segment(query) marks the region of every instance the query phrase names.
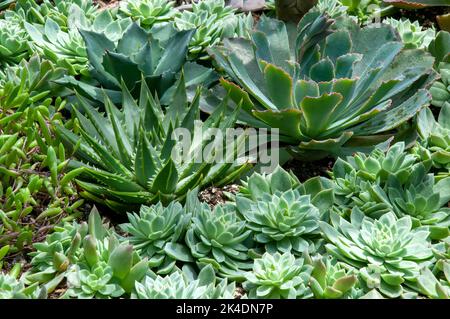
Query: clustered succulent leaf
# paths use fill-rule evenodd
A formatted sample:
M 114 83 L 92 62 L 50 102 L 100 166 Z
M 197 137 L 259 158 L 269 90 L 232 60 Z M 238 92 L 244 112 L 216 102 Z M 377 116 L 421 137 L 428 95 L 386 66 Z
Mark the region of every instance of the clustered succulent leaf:
M 200 59 L 209 58 L 205 53 L 205 49 L 218 43 L 223 39 L 229 37 L 246 37 L 253 24 L 253 18 L 251 15 L 237 14 L 235 9 L 224 4 L 224 0 L 207 0 L 192 4 L 192 11 L 185 10 L 177 14 L 174 19 L 175 26 L 181 30 L 187 30 L 194 29 L 196 30 L 189 45 L 189 50 L 190 58 L 194 58 L 200 55 Z
M 213 268 L 210 264 L 201 269 L 196 279 L 192 277 L 192 272 L 183 270 L 183 271 L 178 270 L 167 276 L 146 276 L 144 280 L 136 283 L 136 292 L 132 297 L 138 299 L 233 299 L 236 287 L 234 282 L 229 284 L 227 279 L 217 279 Z
M 277 253 L 271 254 L 267 252 L 261 258 L 254 261 L 253 270 L 246 273 L 246 280 L 243 286 L 248 290 L 249 298 L 256 298 L 275 299 L 286 298 L 290 299 L 303 298 L 303 299 L 310 298 L 312 294 L 308 286 L 308 282 L 312 267 L 306 264 L 302 258 L 297 258 L 288 252 L 283 254 Z
M 127 213 L 129 222 L 121 225 L 121 229 L 129 234 L 127 239 L 141 255 L 149 257 L 149 267 L 158 267 L 158 273 L 163 274 L 172 272 L 177 259 L 173 258 L 173 251 L 177 251 L 176 255 L 180 260 L 180 254 L 183 261 L 193 261 L 186 247 L 178 243 L 184 235 L 191 218 L 190 214 L 186 213 L 182 205 L 177 202 L 171 202 L 166 208 L 160 203 L 153 206 L 142 206 L 138 214 Z
M 354 209 L 351 214 L 350 223 L 335 213 L 331 213 L 331 224 L 320 222 L 320 226 L 327 241 L 326 248 L 329 254 L 341 261 L 360 269 L 364 281 L 368 288 L 377 288 L 382 293 L 389 297 L 399 297 L 403 292 L 403 284 L 414 283 L 419 275 L 421 269 L 428 264 L 433 256 L 429 239 L 429 232 L 427 228 L 412 228 L 412 219 L 408 216 L 398 218 L 392 213 L 387 213 L 381 216 L 377 221 L 365 216 L 359 209 Z
M 409 19 L 403 19 L 399 20 L 392 18 L 383 19 L 383 23 L 389 24 L 397 30 L 402 40 L 405 44 L 405 48 L 413 49 L 420 48 L 427 48 L 431 42 L 435 37 L 435 30 L 431 28 L 424 30 L 420 25 L 418 21 L 411 22 Z
M 27 58 L 30 53 L 30 48 L 28 40 L 28 36 L 19 23 L 16 19 L 0 19 L 0 68 L 10 65 L 19 63 L 23 59 Z
M 289 190 L 285 192 L 276 191 L 273 195 L 265 194 L 256 201 L 252 201 L 238 195 L 236 199 L 236 204 L 239 211 L 247 222 L 247 227 L 253 231 L 255 241 L 264 245 L 267 251 L 273 253 L 279 251 L 283 253 L 288 252 L 299 254 L 309 250 L 315 250 L 313 238 L 318 235 L 319 221 L 320 214 L 318 209 L 312 204 L 308 195 L 301 195 L 299 191 L 295 190 Z
M 224 42 L 224 46 L 215 48 L 210 51 L 216 61 L 239 86 L 222 79 L 222 84 L 237 103 L 241 102 L 246 114 L 239 119 L 249 124 L 279 129 L 281 140 L 289 144 L 293 155 L 310 160 L 331 154 L 336 155 L 350 154 L 359 149 L 367 151 L 384 141 L 430 101 L 425 88 L 435 76 L 432 68 L 433 58 L 423 51 L 405 50 L 396 32 L 389 26 L 361 28 L 348 18 L 338 19 L 335 24 L 324 15 L 317 12 L 310 12 L 302 20 L 296 29 L 276 20 L 262 17 L 252 35 L 252 40 L 230 39 Z
M 125 15 L 133 18 L 133 20 L 139 20 L 141 25 L 146 28 L 149 28 L 156 24 L 169 21 L 173 19 L 177 12 L 174 8 L 175 1 L 163 0 L 128 0 L 120 2 L 120 11 Z

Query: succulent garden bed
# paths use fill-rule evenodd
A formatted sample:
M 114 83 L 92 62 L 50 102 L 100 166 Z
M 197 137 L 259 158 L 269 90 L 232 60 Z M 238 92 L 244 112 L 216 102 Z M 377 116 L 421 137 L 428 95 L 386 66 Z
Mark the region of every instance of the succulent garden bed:
M 0 299 L 75 298 L 193 299 L 272 298 L 307 299 L 417 298 L 450 299 L 450 2 L 446 0 L 364 0 L 189 1 L 145 0 L 101 1 L 85 0 L 0 0 Z M 253 132 L 257 133 L 257 148 L 265 146 L 266 153 L 253 152 Z

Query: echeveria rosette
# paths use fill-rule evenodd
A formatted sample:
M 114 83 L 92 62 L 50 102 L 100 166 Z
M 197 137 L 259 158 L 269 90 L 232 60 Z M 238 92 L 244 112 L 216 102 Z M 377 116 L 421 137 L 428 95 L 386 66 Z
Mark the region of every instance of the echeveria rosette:
M 121 286 L 113 281 L 113 269 L 104 262 L 100 262 L 91 268 L 80 268 L 77 266 L 67 275 L 67 283 L 69 288 L 66 294 L 71 297 L 82 299 L 90 299 L 94 298 L 99 299 L 108 299 L 122 296 L 125 292 Z
M 128 233 L 127 239 L 141 255 L 149 258 L 149 266 L 157 268 L 158 274 L 164 274 L 172 272 L 177 259 L 186 262 L 193 261 L 188 250 L 184 245 L 178 243 L 185 233 L 187 225 L 190 221 L 191 215 L 185 213 L 183 206 L 177 202 L 172 202 L 165 208 L 161 203 L 151 206 L 142 206 L 138 214 L 127 213 L 129 223 L 120 225 L 121 229 Z M 178 253 L 174 257 L 174 250 Z
M 173 19 L 177 12 L 174 8 L 175 1 L 161 0 L 128 0 L 120 2 L 120 12 L 125 15 L 132 18 L 134 20 L 139 20 L 141 25 L 146 28 L 150 28 L 156 24 L 173 20 Z
M 422 139 L 421 146 L 427 149 L 431 154 L 431 158 L 433 162 L 433 165 L 444 173 L 448 173 L 450 169 L 450 103 L 446 103 L 442 106 L 437 122 L 435 119 L 431 109 L 427 108 L 421 111 L 418 116 L 418 129 L 421 139 Z
M 285 192 L 291 190 L 297 190 L 303 195 L 311 195 L 311 203 L 317 207 L 322 214 L 328 210 L 334 201 L 333 186 L 328 179 L 320 177 L 315 177 L 308 180 L 303 183 L 300 182 L 293 172 L 284 170 L 281 166 L 277 166 L 274 171 L 268 174 L 260 174 L 256 171 L 246 179 L 248 180 L 242 180 L 239 189 L 239 195 L 250 199 L 256 201 L 267 194 L 272 195 L 278 192 Z
M 236 13 L 236 9 L 230 6 L 226 6 L 223 0 L 206 0 L 192 3 L 192 10 L 185 10 L 178 12 L 174 19 L 174 23 L 177 29 L 182 30 L 186 30 L 195 29 L 196 31 L 193 36 L 189 45 L 189 54 L 192 59 L 197 58 L 204 59 L 209 58 L 205 51 L 207 47 L 210 47 L 218 43 L 223 39 L 227 37 L 247 37 L 253 25 L 253 18 L 251 14 L 246 15 L 241 13 Z
M 355 22 L 343 17 L 334 22 L 318 12 L 310 12 L 302 19 L 297 29 L 290 27 L 279 21 L 262 17 L 251 35 L 251 40 L 237 39 L 227 39 L 222 46 L 211 49 L 210 53 L 218 64 L 237 85 L 224 79 L 220 82 L 225 90 L 230 92 L 237 105 L 241 101 L 244 112 L 240 120 L 253 126 L 279 128 L 281 141 L 289 145 L 289 149 L 294 156 L 311 160 L 331 154 L 340 156 L 353 154 L 357 150 L 368 152 L 403 129 L 403 125 L 431 100 L 425 89 L 436 76 L 432 68 L 433 58 L 423 50 L 405 50 L 397 33 L 388 25 L 360 28 Z
M 428 226 L 430 231 L 430 238 L 434 240 L 448 237 L 450 234 L 450 208 L 446 207 L 450 199 L 450 177 L 444 178 L 436 182 L 433 174 L 427 174 L 426 169 L 419 164 L 411 173 L 407 181 L 403 183 L 394 177 L 390 178 L 387 185 L 387 193 L 394 212 L 400 217 L 407 215 L 411 217 L 414 227 L 424 226 Z
M 0 19 L 0 66 L 3 67 L 10 65 L 18 64 L 23 59 L 28 58 L 31 51 L 30 49 L 27 32 L 24 30 L 17 19 Z
M 247 222 L 247 228 L 253 231 L 255 242 L 265 245 L 266 252 L 274 253 L 278 251 L 282 253 L 289 252 L 299 255 L 306 251 L 314 252 L 317 248 L 319 241 L 315 240 L 318 234 L 319 226 L 318 222 L 320 217 L 319 210 L 312 204 L 308 195 L 301 195 L 297 190 L 289 190 L 285 192 L 276 191 L 273 195 L 265 194 L 255 201 L 239 196 L 236 197 L 236 206 L 238 210 Z
M 312 267 L 305 264 L 303 259 L 297 258 L 293 255 L 289 253 L 280 254 L 278 252 L 273 254 L 265 253 L 261 258 L 254 260 L 253 270 L 245 274 L 246 280 L 243 285 L 248 292 L 248 298 L 278 299 L 295 299 L 300 298 L 304 299 L 312 297 L 312 293 L 308 286 L 308 283 Z
M 27 286 L 25 285 L 25 281 L 21 278 L 17 278 L 16 274 L 6 273 L 0 272 L 0 299 L 44 299 L 46 296 L 46 292 L 45 288 L 40 289 L 37 283 Z
M 405 45 L 405 48 L 414 49 L 426 49 L 434 38 L 436 33 L 434 29 L 432 28 L 423 29 L 417 20 L 412 22 L 408 19 L 403 19 L 399 20 L 392 18 L 387 18 L 383 20 L 383 23 L 388 24 L 395 28 L 399 33 L 401 38 Z
M 235 283 L 228 284 L 227 279 L 217 279 L 213 268 L 210 264 L 201 269 L 197 277 L 193 277 L 191 271 L 182 271 L 178 270 L 166 276 L 160 276 L 148 275 L 140 282 L 136 282 L 135 290 L 131 298 L 138 299 L 233 299 L 235 288 Z
M 244 271 L 249 269 L 253 266 L 250 261 L 248 252 L 251 244 L 250 241 L 251 230 L 247 229 L 245 220 L 240 218 L 234 205 L 230 204 L 218 205 L 212 210 L 206 203 L 201 203 L 193 198 L 188 205 L 188 212 L 192 212 L 192 223 L 187 231 L 185 241 L 191 251 L 192 256 L 201 264 L 211 264 L 218 272 L 222 276 L 238 280 L 242 280 Z
M 315 298 L 320 299 L 352 299 L 357 296 L 361 289 L 357 289 L 358 283 L 358 271 L 354 268 L 333 258 L 320 256 L 308 261 L 313 267 L 309 281 L 309 285 Z
M 403 292 L 403 284 L 414 284 L 422 268 L 430 264 L 433 256 L 429 239 L 429 232 L 427 228 L 413 228 L 412 219 L 408 216 L 398 218 L 392 213 L 386 213 L 377 220 L 371 219 L 355 208 L 350 215 L 350 223 L 335 213 L 331 214 L 331 224 L 320 222 L 320 226 L 324 236 L 329 243 L 325 245 L 328 253 L 337 259 L 361 270 L 366 286 L 371 289 L 376 288 L 385 295 L 392 298 L 399 297 Z M 372 273 L 376 273 L 378 281 L 373 279 Z

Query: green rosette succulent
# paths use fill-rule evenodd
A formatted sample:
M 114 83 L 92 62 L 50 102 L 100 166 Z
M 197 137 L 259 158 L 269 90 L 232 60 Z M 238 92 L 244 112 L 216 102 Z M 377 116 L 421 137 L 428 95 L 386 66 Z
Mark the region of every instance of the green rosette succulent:
M 134 20 L 140 20 L 140 25 L 146 28 L 149 28 L 158 23 L 165 22 L 172 20 L 177 13 L 174 7 L 175 2 L 166 0 L 128 0 L 120 2 L 120 12 L 125 15 L 132 18 Z
M 419 49 L 428 48 L 428 47 L 432 40 L 434 40 L 436 33 L 433 28 L 423 29 L 420 25 L 418 21 L 411 22 L 409 19 L 403 19 L 399 20 L 392 18 L 387 18 L 383 20 L 383 23 L 390 25 L 395 28 L 398 32 L 406 48 L 411 49 Z
M 192 258 L 187 248 L 179 243 L 180 239 L 184 236 L 186 229 L 191 218 L 191 214 L 186 214 L 182 205 L 177 202 L 171 202 L 166 208 L 160 203 L 153 206 L 142 206 L 138 214 L 127 213 L 129 223 L 120 225 L 121 229 L 128 233 L 127 239 L 141 255 L 149 258 L 149 266 L 158 268 L 158 274 L 164 274 L 172 272 L 177 259 L 186 262 L 191 262 Z
M 434 82 L 430 89 L 430 93 L 432 94 L 432 105 L 437 107 L 441 107 L 447 103 L 450 104 L 450 33 L 445 31 L 441 31 L 437 33 L 436 37 L 430 44 L 428 48 L 429 52 L 436 58 L 435 67 L 436 71 L 440 74 L 440 79 Z
M 442 107 L 437 121 L 436 121 L 432 112 L 428 107 L 419 113 L 417 121 L 418 123 L 418 131 L 422 140 L 421 146 L 427 149 L 431 154 L 431 158 L 434 166 L 446 173 L 450 172 L 450 123 L 449 119 L 450 115 L 450 103 L 445 103 Z
M 289 253 L 280 254 L 278 252 L 274 254 L 266 253 L 260 258 L 254 261 L 253 270 L 246 273 L 246 280 L 243 285 L 248 292 L 248 297 L 254 299 L 254 298 L 275 299 L 295 299 L 299 298 L 306 299 L 312 297 L 312 293 L 308 286 L 308 282 L 311 274 L 312 267 L 305 264 L 303 259 L 297 258 L 293 255 Z
M 378 288 L 383 295 L 393 298 L 403 295 L 403 284 L 414 284 L 422 268 L 430 263 L 433 257 L 428 228 L 413 228 L 412 221 L 409 216 L 398 218 L 392 213 L 386 213 L 377 220 L 370 219 L 357 209 L 351 212 L 350 223 L 335 213 L 331 213 L 331 224 L 320 222 L 320 226 L 324 236 L 329 243 L 325 245 L 329 254 L 339 260 L 361 270 L 361 277 L 368 289 Z
M 245 15 L 236 13 L 236 9 L 225 5 L 224 0 L 207 0 L 192 4 L 192 10 L 185 10 L 180 12 L 175 16 L 174 21 L 176 28 L 180 30 L 187 30 L 194 29 L 196 30 L 189 45 L 189 52 L 190 58 L 194 58 L 207 59 L 206 48 L 214 45 L 218 43 L 223 39 L 227 37 L 248 37 L 248 32 L 252 29 L 253 23 L 253 17 L 249 14 Z
M 330 18 L 335 19 L 342 16 L 346 15 L 346 14 L 348 7 L 344 6 L 339 0 L 318 0 L 316 6 L 311 10 L 316 10 L 322 14 L 326 13 Z
M 191 271 L 183 267 L 183 271 L 178 270 L 167 276 L 146 276 L 142 282 L 137 282 L 135 288 L 132 298 L 139 299 L 233 299 L 236 287 L 234 282 L 229 284 L 227 279 L 217 279 L 212 265 L 207 265 L 199 272 L 198 276 L 194 277 Z
M 238 195 L 236 198 L 236 206 L 238 210 L 247 222 L 247 227 L 254 232 L 254 241 L 264 245 L 267 252 L 274 253 L 278 251 L 282 253 L 289 252 L 299 255 L 306 251 L 314 252 L 319 244 L 319 242 L 313 239 L 319 234 L 319 226 L 318 222 L 320 217 L 319 210 L 312 204 L 308 195 L 301 195 L 297 190 L 290 190 L 283 192 L 277 191 L 274 195 L 266 194 L 254 202 Z
M 0 272 L 0 299 L 46 299 L 47 295 L 45 288 L 40 288 L 37 283 L 29 286 L 25 285 L 23 278 L 18 278 L 18 269 L 20 272 L 20 267 L 15 267 L 8 273 L 4 273 Z
M 185 241 L 191 252 L 192 256 L 196 259 L 198 264 L 210 264 L 218 271 L 219 275 L 239 281 L 243 279 L 243 273 L 252 267 L 249 257 L 248 251 L 251 244 L 250 240 L 251 230 L 247 229 L 245 220 L 241 219 L 237 213 L 235 206 L 231 204 L 217 205 L 213 210 L 205 203 L 201 203 L 194 196 L 190 196 L 190 200 L 187 204 L 187 212 L 192 214 L 192 223 L 186 233 Z
M 321 214 L 325 213 L 332 205 L 334 201 L 333 186 L 328 179 L 320 177 L 315 177 L 301 183 L 296 176 L 292 172 L 288 172 L 279 165 L 271 174 L 260 174 L 256 171 L 245 180 L 241 181 L 241 184 L 239 188 L 239 195 L 252 200 L 252 201 L 256 201 L 268 194 L 272 195 L 278 192 L 285 192 L 291 190 L 296 190 L 302 195 L 310 195 L 312 204 L 318 208 Z
M 27 32 L 24 30 L 17 19 L 0 19 L 0 67 L 4 67 L 10 65 L 18 64 L 21 60 L 29 57 L 31 51 L 30 49 Z
M 348 18 L 342 17 L 334 21 L 315 11 L 306 14 L 296 29 L 279 21 L 262 17 L 251 35 L 251 40 L 237 39 L 227 39 L 222 46 L 217 46 L 209 51 L 217 63 L 236 84 L 224 79 L 220 80 L 223 88 L 230 93 L 236 104 L 241 103 L 244 111 L 239 119 L 243 122 L 253 126 L 279 128 L 280 140 L 286 144 L 292 155 L 309 160 L 325 157 L 330 154 L 337 156 L 349 155 L 357 151 L 368 152 L 391 137 L 403 132 L 407 128 L 404 124 L 429 102 L 429 95 L 425 89 L 436 76 L 432 68 L 434 58 L 422 50 L 406 50 L 397 33 L 389 25 L 362 28 Z
M 309 281 L 309 285 L 314 296 L 314 298 L 321 299 L 349 299 L 357 295 L 356 287 L 358 286 L 358 281 L 357 270 L 352 267 L 340 262 L 333 258 L 325 257 L 319 257 L 312 260 L 308 261 L 313 267 Z
M 435 299 L 450 299 L 450 263 L 448 260 L 441 263 L 441 268 L 437 268 L 432 271 L 428 268 L 424 268 L 418 278 L 417 282 L 418 290 L 424 295 L 430 298 Z

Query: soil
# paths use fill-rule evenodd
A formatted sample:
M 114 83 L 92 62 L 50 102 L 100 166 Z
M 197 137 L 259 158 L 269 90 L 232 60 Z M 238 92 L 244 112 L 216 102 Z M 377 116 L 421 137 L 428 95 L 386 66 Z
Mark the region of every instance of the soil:
M 313 177 L 320 176 L 329 177 L 328 172 L 329 170 L 330 172 L 336 159 L 330 158 L 327 158 L 316 161 L 310 162 L 304 162 L 296 160 L 292 160 L 285 164 L 284 167 L 286 170 L 290 170 L 298 177 L 301 182 L 303 182 Z
M 235 184 L 231 184 L 222 188 L 214 187 L 210 187 L 204 190 L 199 193 L 198 197 L 200 201 L 205 202 L 213 208 L 214 207 L 219 204 L 224 204 L 227 200 L 227 196 L 226 198 L 225 192 L 235 194 L 239 191 L 239 187 Z

